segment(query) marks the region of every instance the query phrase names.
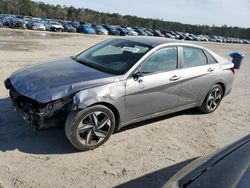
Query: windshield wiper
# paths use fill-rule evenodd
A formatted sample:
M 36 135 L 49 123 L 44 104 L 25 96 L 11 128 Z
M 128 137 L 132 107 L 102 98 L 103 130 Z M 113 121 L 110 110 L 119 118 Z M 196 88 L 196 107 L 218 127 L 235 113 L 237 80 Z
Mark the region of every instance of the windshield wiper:
M 90 63 L 89 62 L 78 59 L 75 57 L 71 59 L 73 59 L 73 60 L 77 61 L 77 62 L 92 68 L 97 69 L 95 66 Z

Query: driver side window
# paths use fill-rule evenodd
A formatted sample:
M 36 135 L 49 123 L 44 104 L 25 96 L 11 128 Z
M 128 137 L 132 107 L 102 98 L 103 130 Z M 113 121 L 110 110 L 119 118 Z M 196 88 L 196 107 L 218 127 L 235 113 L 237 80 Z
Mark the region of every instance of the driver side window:
M 159 72 L 163 72 L 175 70 L 177 67 L 177 47 L 166 47 L 168 48 L 161 49 L 148 58 L 143 64 L 140 69 L 140 72 L 144 75 L 151 74 Z

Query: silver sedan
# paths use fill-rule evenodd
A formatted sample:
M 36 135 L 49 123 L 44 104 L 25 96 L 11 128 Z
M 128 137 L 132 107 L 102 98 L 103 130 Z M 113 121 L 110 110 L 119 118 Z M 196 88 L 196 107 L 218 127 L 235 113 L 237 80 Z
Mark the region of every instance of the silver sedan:
M 154 37 L 124 37 L 105 41 L 90 48 L 76 56 L 40 64 L 22 69 L 12 74 L 5 82 L 6 88 L 10 90 L 10 95 L 15 109 L 21 114 L 22 118 L 34 125 L 37 130 L 64 124 L 67 138 L 78 150 L 90 150 L 102 145 L 114 132 L 129 124 L 183 110 L 197 107 L 205 113 L 210 113 L 216 110 L 224 96 L 230 93 L 234 77 L 233 63 L 211 51 L 199 46 L 171 40 Z

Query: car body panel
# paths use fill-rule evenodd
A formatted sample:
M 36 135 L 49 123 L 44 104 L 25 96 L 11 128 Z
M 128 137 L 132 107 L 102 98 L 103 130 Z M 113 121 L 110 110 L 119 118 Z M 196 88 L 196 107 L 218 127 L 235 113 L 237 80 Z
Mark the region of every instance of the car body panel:
M 125 106 L 125 91 L 126 87 L 125 86 L 126 82 L 125 81 L 121 81 L 117 79 L 113 82 L 108 84 L 95 87 L 83 90 L 80 91 L 76 93 L 73 99 L 73 108 L 78 109 L 83 109 L 89 106 L 90 106 L 101 103 L 108 104 L 113 106 L 118 110 L 120 117 L 120 124 L 123 124 L 125 115 L 125 110 L 124 112 Z
M 179 171 L 167 181 L 163 187 L 168 188 L 175 188 L 184 187 L 188 188 L 195 187 L 229 187 L 235 185 L 232 187 L 239 187 L 236 185 L 243 185 L 244 181 L 249 183 L 249 177 L 247 181 L 244 175 L 249 175 L 250 149 L 249 151 L 250 143 L 250 134 L 225 147 L 220 149 L 213 153 L 199 158 L 193 161 Z M 248 187 L 247 185 L 242 187 Z
M 61 98 L 83 89 L 114 82 L 114 76 L 97 70 L 86 66 L 79 63 L 70 58 L 66 58 L 59 60 L 40 64 L 31 66 L 20 70 L 12 74 L 9 78 L 13 86 L 20 94 L 33 99 L 41 103 L 44 103 Z
M 127 80 L 126 89 L 126 121 L 132 121 L 139 118 L 159 112 L 175 108 L 179 97 L 180 89 L 180 84 L 175 83 L 179 81 L 169 81 L 175 75 L 181 76 L 181 70 L 177 70 L 155 74 L 147 75 L 144 76 L 138 80 L 133 79 L 135 78 L 130 78 Z
M 204 96 L 206 96 L 206 95 L 213 84 L 217 82 L 219 73 L 219 66 L 218 64 L 215 64 L 211 65 L 207 65 L 182 69 L 182 82 L 179 101 L 178 102 L 178 106 L 180 106 L 190 104 L 195 104 L 200 105 L 203 100 Z M 214 70 L 213 72 L 209 72 L 209 71 L 212 67 Z

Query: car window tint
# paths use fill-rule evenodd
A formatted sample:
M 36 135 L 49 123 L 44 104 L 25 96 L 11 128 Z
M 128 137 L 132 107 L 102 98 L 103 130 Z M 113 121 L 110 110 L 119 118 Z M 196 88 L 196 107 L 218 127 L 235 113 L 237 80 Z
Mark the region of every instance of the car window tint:
M 208 64 L 213 64 L 217 63 L 217 62 L 213 56 L 209 53 L 206 51 L 204 51 L 208 59 Z
M 76 61 L 85 63 L 92 67 L 105 72 L 113 74 L 120 75 L 125 73 L 142 57 L 152 48 L 143 44 L 127 40 L 119 39 L 113 39 L 111 40 L 105 41 L 85 51 L 77 56 Z
M 148 48 L 143 46 L 135 45 L 132 47 L 134 48 L 130 47 L 119 47 L 111 45 L 107 45 L 109 46 L 106 46 L 98 50 L 96 50 L 93 54 L 92 52 L 92 57 L 98 56 L 109 55 L 114 55 L 123 54 L 125 52 L 139 53 L 143 53 L 147 52 Z M 137 50 L 138 51 L 133 51 L 133 50 Z
M 206 65 L 207 63 L 207 58 L 203 51 L 203 50 L 195 48 L 187 47 L 183 47 L 183 52 L 184 68 L 193 67 L 197 66 Z
M 144 74 L 149 74 L 159 72 L 175 70 L 177 66 L 177 47 L 167 47 L 169 48 L 162 49 L 157 52 L 147 59 L 143 64 L 140 70 L 141 73 Z
M 105 47 L 95 51 L 95 52 L 92 53 L 93 58 L 94 57 L 96 56 L 109 55 L 113 55 L 122 54 L 122 50 L 121 49 L 111 45 L 107 45 L 109 46 L 105 46 Z

